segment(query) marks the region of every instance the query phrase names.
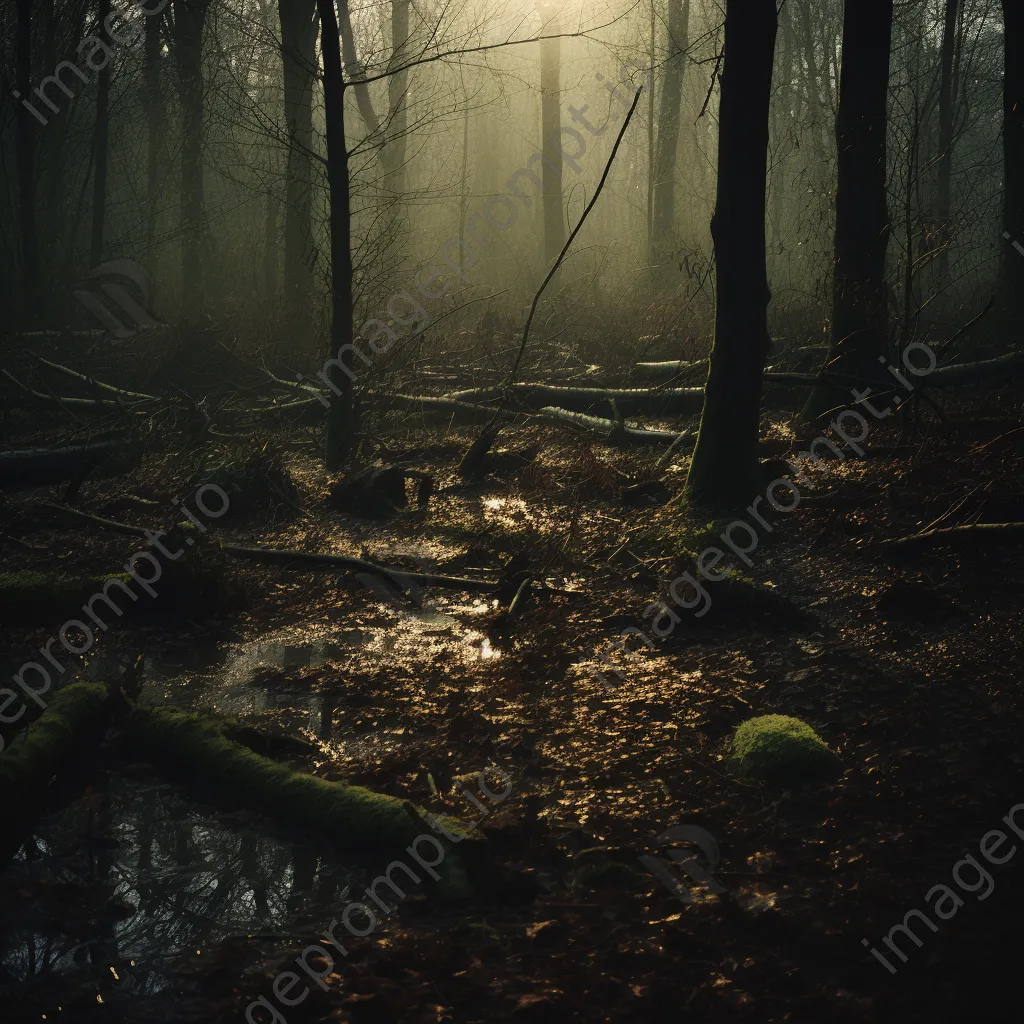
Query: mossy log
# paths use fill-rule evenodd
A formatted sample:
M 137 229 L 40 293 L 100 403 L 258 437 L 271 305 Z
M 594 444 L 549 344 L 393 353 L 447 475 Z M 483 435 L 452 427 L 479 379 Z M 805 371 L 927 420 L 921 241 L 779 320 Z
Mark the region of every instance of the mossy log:
M 57 774 L 74 762 L 81 753 L 96 745 L 105 733 L 115 707 L 115 694 L 103 683 L 73 683 L 56 692 L 41 716 L 11 741 L 5 751 L 0 740 L 0 796 L 3 800 L 5 826 L 0 837 L 0 863 L 5 862 L 15 851 L 20 840 L 19 828 L 32 821 L 38 814 L 46 788 Z
M 0 489 L 37 486 L 84 478 L 87 474 L 113 476 L 127 472 L 136 466 L 142 453 L 142 445 L 137 439 L 115 438 L 90 444 L 53 449 L 20 450 L 0 453 Z
M 399 857 L 420 835 L 434 835 L 447 848 L 440 873 L 442 894 L 452 899 L 471 894 L 463 857 L 467 849 L 478 846 L 473 832 L 464 824 L 447 816 L 435 820 L 460 842 L 456 847 L 432 830 L 420 810 L 395 797 L 379 794 L 363 787 L 329 781 L 289 769 L 227 738 L 217 725 L 192 714 L 170 709 L 135 707 L 124 725 L 125 748 L 131 755 L 149 762 L 190 789 L 196 796 L 244 806 L 267 814 L 282 824 L 325 836 L 339 851 L 387 857 L 389 862 Z
M 83 604 L 96 594 L 103 594 L 106 586 L 112 582 L 116 592 L 130 585 L 132 578 L 127 572 L 109 576 L 63 576 L 56 573 L 25 570 L 20 572 L 0 573 L 0 620 L 24 623 L 59 621 L 82 613 Z

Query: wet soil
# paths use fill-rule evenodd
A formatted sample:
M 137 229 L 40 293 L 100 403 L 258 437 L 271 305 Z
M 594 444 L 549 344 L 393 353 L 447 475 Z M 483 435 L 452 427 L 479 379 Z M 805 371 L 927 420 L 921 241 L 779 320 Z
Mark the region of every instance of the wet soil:
M 170 628 L 116 625 L 74 673 L 103 679 L 139 653 L 145 657 L 142 701 L 230 714 L 300 743 L 283 755 L 293 767 L 364 785 L 481 823 L 495 867 L 469 906 L 440 906 L 422 886 L 372 935 L 349 942 L 350 954 L 285 1019 L 407 1022 L 717 1020 L 845 1022 L 974 1020 L 1010 1000 L 1022 894 L 1019 857 L 991 870 L 991 890 L 956 888 L 952 869 L 1024 796 L 1020 735 L 1024 719 L 1017 643 L 1024 564 L 1016 547 L 944 548 L 895 562 L 878 543 L 929 526 L 1021 519 L 1024 436 L 995 425 L 910 425 L 874 430 L 866 458 L 829 461 L 793 512 L 772 514 L 743 572 L 808 611 L 798 624 L 740 618 L 710 627 L 686 617 L 665 637 L 654 637 L 647 608 L 674 572 L 666 530 L 716 543 L 678 502 L 639 511 L 619 501 L 620 488 L 653 467 L 659 453 L 620 452 L 543 428 L 521 429 L 519 441 L 539 448 L 537 462 L 506 477 L 463 486 L 453 471 L 475 432 L 405 425 L 375 455 L 435 472 L 438 492 L 430 504 L 375 522 L 323 509 L 330 481 L 317 464 L 312 431 L 280 438 L 300 494 L 293 517 L 273 525 L 217 526 L 218 535 L 237 542 L 368 557 L 384 563 L 502 582 L 495 597 L 428 589 L 420 602 L 383 596 L 350 575 L 237 563 L 249 604 L 242 613 Z M 312 836 L 288 835 L 259 815 L 200 804 L 109 749 L 80 788 L 64 786 L 0 878 L 0 988 L 4 1021 L 244 1021 L 247 1006 L 273 994 L 274 981 L 386 864 L 341 862 Z M 807 720 L 842 758 L 845 774 L 830 786 L 780 793 L 737 779 L 725 762 L 731 730 L 750 715 L 785 713 Z M 9 567 L 49 567 L 57 556 L 91 572 L 121 565 L 136 546 L 130 538 L 35 518 L 28 502 L 44 492 L 8 500 L 5 528 L 41 550 L 6 547 Z M 682 900 L 641 866 L 640 855 L 666 856 L 656 837 L 677 824 L 700 825 L 719 841 L 721 895 Z M 923 926 L 892 974 L 870 954 L 910 909 L 928 910 L 924 895 L 937 884 L 952 885 L 964 904 L 933 933 Z M 171 456 L 146 461 L 131 490 L 167 500 L 182 493 L 188 468 Z M 512 776 L 512 794 L 485 816 L 465 798 L 480 770 L 494 763 Z M 16 670 L 60 624 L 9 628 L 8 666 Z M 537 581 L 522 616 L 504 633 L 492 625 L 524 571 Z M 654 638 L 609 656 L 620 672 L 597 679 L 601 653 L 632 624 Z M 124 485 L 102 480 L 83 489 L 80 507 L 97 512 Z M 783 450 L 811 438 L 776 418 L 765 429 Z M 684 457 L 665 476 L 671 493 L 682 489 Z M 148 525 L 154 519 L 127 511 L 115 518 Z

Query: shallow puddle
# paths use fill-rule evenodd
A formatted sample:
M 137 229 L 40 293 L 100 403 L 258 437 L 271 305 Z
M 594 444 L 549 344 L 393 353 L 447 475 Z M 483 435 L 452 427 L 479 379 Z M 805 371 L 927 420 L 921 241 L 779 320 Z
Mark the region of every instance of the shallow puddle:
M 133 995 L 157 993 L 233 937 L 245 943 L 250 935 L 320 929 L 347 902 L 365 873 L 341 866 L 311 848 L 282 841 L 256 831 L 253 817 L 243 813 L 217 814 L 192 804 L 174 787 L 135 776 L 112 776 L 102 789 L 91 790 L 66 809 L 42 820 L 0 877 L 0 974 L 9 983 L 45 985 L 55 1003 L 46 1019 L 64 1019 L 57 1007 L 69 997 L 81 1005 L 83 993 L 94 993 L 93 1002 L 115 1004 Z

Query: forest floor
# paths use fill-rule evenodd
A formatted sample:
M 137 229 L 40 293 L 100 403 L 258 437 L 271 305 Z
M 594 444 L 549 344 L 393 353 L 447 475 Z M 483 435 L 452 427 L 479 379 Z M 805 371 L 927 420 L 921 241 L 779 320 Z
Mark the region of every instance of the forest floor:
M 686 618 L 667 636 L 615 660 L 621 671 L 606 687 L 594 675 L 600 653 L 631 623 L 650 631 L 642 612 L 674 573 L 665 538 L 699 531 L 678 502 L 688 460 L 684 456 L 664 476 L 671 500 L 653 509 L 624 506 L 620 486 L 652 469 L 658 454 L 623 452 L 543 426 L 517 427 L 516 440 L 538 451 L 527 468 L 467 485 L 454 472 L 477 430 L 410 426 L 380 447 L 378 457 L 435 474 L 432 501 L 377 522 L 328 510 L 316 431 L 299 427 L 273 436 L 297 484 L 299 510 L 278 524 L 218 525 L 218 536 L 242 543 L 352 555 L 455 575 L 529 573 L 539 583 L 507 635 L 488 631 L 498 606 L 487 597 L 428 589 L 422 608 L 389 602 L 351 576 L 239 562 L 232 570 L 249 599 L 241 615 L 169 628 L 118 626 L 100 640 L 86 676 L 142 652 L 146 655 L 144 701 L 231 712 L 304 741 L 287 763 L 327 778 L 359 783 L 474 822 L 483 818 L 456 789 L 490 764 L 504 768 L 513 790 L 483 823 L 494 876 L 470 905 L 442 906 L 418 888 L 374 934 L 353 941 L 335 973 L 282 1019 L 367 1022 L 622 1021 L 972 1021 L 1011 1003 L 1023 893 L 1018 857 L 993 869 L 991 899 L 955 888 L 952 867 L 1024 797 L 1024 689 L 1018 665 L 1024 561 L 1017 546 L 941 548 L 894 561 L 878 542 L 914 533 L 947 514 L 941 525 L 1024 520 L 1024 430 L 1012 430 L 1016 407 L 987 401 L 957 407 L 958 423 L 874 428 L 865 457 L 828 461 L 794 512 L 773 514 L 745 573 L 808 613 L 790 623 L 741 616 L 709 626 Z M 339 862 L 310 836 L 281 835 L 271 821 L 181 803 L 142 766 L 103 766 L 88 792 L 38 825 L 32 850 L 0 873 L 0 990 L 4 1020 L 239 1021 L 256 998 L 272 997 L 274 980 L 361 889 L 326 882 Z M 845 772 L 834 785 L 775 792 L 734 777 L 725 759 L 732 730 L 748 717 L 774 712 L 807 720 L 841 757 Z M 4 525 L 34 547 L 5 546 L 5 568 L 51 568 L 55 561 L 103 574 L 135 550 L 131 537 L 40 519 L 29 505 L 47 489 L 6 499 Z M 699 824 L 719 841 L 724 894 L 683 902 L 638 863 L 668 827 Z M 892 975 L 861 942 L 886 952 L 882 938 L 939 883 L 953 886 L 965 903 L 918 947 L 900 940 L 909 957 Z M 164 879 L 139 880 L 152 865 L 116 852 L 144 827 L 145 809 L 103 814 L 102 801 L 155 791 L 148 813 L 168 817 Z M 150 458 L 129 480 L 132 493 L 164 500 L 183 493 L 191 468 L 173 455 Z M 255 846 L 232 861 L 209 839 L 226 831 L 280 838 L 286 853 Z M 30 658 L 56 625 L 7 628 L 12 666 Z M 814 436 L 777 414 L 764 422 L 782 457 Z M 101 515 L 126 484 L 87 482 L 78 506 Z M 132 983 L 113 982 L 103 952 L 113 950 Z M 87 945 L 61 968 L 50 963 L 76 936 Z M 129 943 L 117 940 L 136 914 L 152 922 Z M 154 517 L 125 510 L 113 518 L 149 526 Z

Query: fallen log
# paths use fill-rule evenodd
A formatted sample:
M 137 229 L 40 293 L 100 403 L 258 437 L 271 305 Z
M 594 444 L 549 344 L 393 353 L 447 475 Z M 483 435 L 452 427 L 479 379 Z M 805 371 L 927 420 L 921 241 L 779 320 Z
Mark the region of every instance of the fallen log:
M 1024 351 L 1019 351 L 988 359 L 965 363 L 955 363 L 938 367 L 928 374 L 915 378 L 928 386 L 937 387 L 948 387 L 972 383 L 978 380 L 1024 366 Z
M 53 449 L 36 449 L 12 451 L 0 453 L 0 489 L 36 486 L 83 479 L 88 475 L 117 476 L 137 466 L 143 451 L 143 442 L 137 438 L 114 438 L 90 444 Z
M 652 445 L 656 446 L 673 445 L 677 447 L 697 435 L 691 431 L 676 432 L 663 430 L 628 427 L 614 420 L 593 416 L 556 407 L 545 407 L 539 410 L 539 415 L 548 420 L 562 424 L 584 433 L 595 434 L 613 444 Z
M 1004 523 L 979 523 L 955 527 L 937 528 L 904 537 L 882 541 L 879 547 L 886 552 L 901 554 L 916 553 L 943 546 L 981 546 L 991 544 L 1012 544 L 1024 540 L 1024 522 Z
M 408 847 L 414 856 L 420 836 L 433 836 L 441 844 L 444 829 L 458 842 L 475 837 L 470 827 L 447 815 L 435 820 L 416 807 L 410 815 L 407 802 L 357 786 L 333 782 L 289 769 L 225 737 L 215 724 L 176 709 L 135 707 L 123 725 L 125 749 L 140 760 L 148 761 L 200 797 L 246 806 L 267 814 L 286 825 L 325 836 L 340 850 L 394 856 Z M 471 895 L 471 887 L 465 872 L 464 847 L 444 844 L 440 886 L 444 896 L 457 898 Z M 480 847 L 478 835 L 467 847 Z M 442 862 L 431 858 L 435 867 Z
M 4 748 L 4 740 L 0 738 L 0 788 L 4 811 L 4 828 L 0 833 L 0 864 L 5 863 L 17 850 L 22 832 L 38 815 L 47 788 L 55 776 L 67 770 L 83 752 L 93 748 L 105 733 L 115 707 L 111 692 L 103 683 L 73 683 L 52 694 L 43 713 Z M 18 715 L 17 705 L 11 715 L 9 700 L 4 706 L 9 718 Z M 24 705 L 19 705 L 25 714 L 30 710 Z
M 683 373 L 695 372 L 708 367 L 708 359 L 692 361 L 675 360 L 648 362 L 637 362 L 634 369 L 642 375 L 651 376 L 660 379 L 670 378 Z
M 704 399 L 704 387 L 664 389 L 659 390 L 641 389 L 569 388 L 541 384 L 517 383 L 508 388 L 499 387 L 467 390 L 446 395 L 444 399 L 473 405 L 507 396 L 521 406 L 538 409 L 551 406 L 574 412 L 586 412 L 598 406 L 609 408 L 613 403 L 620 413 L 677 414 L 700 413 Z

